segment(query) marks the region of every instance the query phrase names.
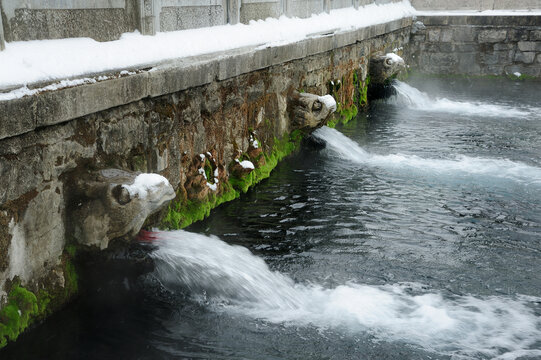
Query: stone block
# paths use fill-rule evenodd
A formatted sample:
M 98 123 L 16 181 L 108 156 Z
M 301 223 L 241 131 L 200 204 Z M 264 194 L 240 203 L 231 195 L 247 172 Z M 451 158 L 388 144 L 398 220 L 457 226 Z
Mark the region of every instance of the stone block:
M 353 44 L 357 41 L 358 32 L 356 31 L 347 31 L 349 32 L 344 32 L 336 33 L 334 36 L 334 48 L 338 48 Z
M 162 7 L 160 14 L 160 31 L 173 31 L 185 29 L 197 28 L 220 25 L 224 24 L 224 8 L 221 6 L 216 6 L 209 5 L 205 6 L 192 6 L 170 7 Z
M 465 52 L 474 52 L 478 51 L 478 46 L 475 44 L 457 44 L 453 47 L 455 51 L 464 53 Z
M 507 66 L 505 69 L 506 73 L 511 74 L 518 72 L 524 75 L 535 77 L 539 77 L 541 74 L 541 67 L 522 64 L 513 64 L 515 65 Z
M 494 52 L 481 53 L 480 58 L 481 62 L 485 65 L 491 66 L 492 65 L 503 65 L 512 64 L 514 57 L 514 51 L 492 51 Z
M 508 33 L 508 37 L 507 40 L 510 41 L 519 41 L 528 40 L 528 32 L 529 31 L 524 28 L 517 28 L 513 29 L 509 29 Z
M 519 62 L 527 64 L 529 64 L 533 63 L 535 58 L 536 54 L 535 52 L 523 52 L 517 51 L 514 58 L 515 62 Z
M 503 65 L 494 65 L 490 66 L 483 66 L 481 69 L 481 70 L 480 74 L 485 75 L 497 75 L 495 76 L 503 75 L 506 73 L 505 69 Z
M 364 27 L 357 30 L 355 31 L 356 35 L 357 41 L 361 41 L 367 39 L 369 34 L 369 30 L 366 28 Z
M 469 26 L 465 26 L 467 27 L 457 27 L 453 29 L 453 40 L 459 42 L 474 42 L 476 39 L 476 28 Z
M 458 54 L 454 53 L 447 54 L 437 53 L 435 54 L 431 54 L 430 57 L 430 62 L 436 65 L 443 66 L 452 66 L 458 64 L 459 60 L 458 59 Z
M 316 38 L 313 38 L 305 40 L 306 44 L 306 56 L 314 55 L 329 51 L 334 49 L 334 35 L 324 36 Z
M 437 28 L 433 28 L 428 30 L 428 41 L 431 42 L 438 42 L 440 38 L 441 33 L 441 29 Z
M 531 30 L 529 36 L 529 40 L 534 41 L 541 41 L 541 30 Z
M 439 51 L 443 53 L 450 53 L 455 51 L 455 45 L 452 43 L 443 43 L 439 44 Z
M 35 97 L 23 97 L 23 98 L 7 101 L 0 101 L 0 112 L 1 116 L 0 127 L 0 139 L 2 139 L 18 135 L 28 132 L 36 128 L 35 108 L 36 104 Z
M 306 56 L 306 41 L 301 41 L 296 43 L 288 44 L 282 46 L 272 47 L 270 48 L 271 54 L 271 65 L 279 64 L 293 60 L 302 58 Z
M 461 53 L 458 58 L 458 64 L 457 69 L 459 74 L 477 74 L 480 72 L 481 68 L 478 62 L 477 56 L 477 52 L 470 52 L 466 53 Z
M 512 50 L 515 48 L 516 44 L 514 43 L 498 43 L 494 44 L 493 48 L 495 51 Z
M 449 42 L 453 41 L 453 30 L 449 28 L 443 28 L 441 34 L 441 42 Z
M 518 49 L 521 51 L 541 51 L 541 42 L 527 41 L 521 41 L 519 42 L 518 43 Z
M 247 3 L 243 2 L 241 6 L 240 13 L 240 21 L 245 24 L 248 24 L 250 20 L 267 19 L 265 18 L 271 17 L 278 18 L 281 14 L 281 7 L 279 2 L 267 2 Z
M 507 30 L 503 29 L 489 29 L 487 30 L 481 30 L 481 31 L 478 38 L 481 43 L 485 42 L 486 43 L 491 43 L 502 42 L 506 40 L 507 38 Z
M 427 26 L 435 26 L 448 25 L 449 23 L 450 16 L 421 16 L 423 17 L 418 17 L 418 20 L 422 22 Z
M 426 35 L 424 34 L 417 34 L 413 36 L 412 36 L 411 40 L 414 42 L 425 42 L 426 40 Z

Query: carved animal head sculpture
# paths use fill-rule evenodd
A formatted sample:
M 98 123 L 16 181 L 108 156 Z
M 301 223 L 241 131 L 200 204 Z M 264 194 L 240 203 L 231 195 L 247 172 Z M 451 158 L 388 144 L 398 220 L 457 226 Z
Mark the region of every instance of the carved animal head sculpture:
M 79 243 L 89 246 L 96 246 L 102 249 L 106 248 L 111 240 L 127 236 L 134 236 L 138 233 L 147 217 L 158 210 L 176 195 L 174 190 L 166 178 L 156 174 L 143 174 L 114 169 L 108 169 L 89 174 L 86 178 L 77 180 L 73 203 L 72 221 L 74 228 L 74 235 Z
M 400 71 L 406 67 L 404 60 L 399 56 L 393 53 L 387 53 L 389 54 L 375 56 L 370 59 L 370 82 L 372 85 L 383 84 L 388 79 L 395 75 Z
M 320 96 L 308 93 L 301 93 L 294 91 L 288 98 L 288 110 L 290 118 L 292 122 L 292 130 L 298 129 L 305 130 L 313 130 L 326 124 L 326 122 L 330 116 L 336 109 L 336 103 L 334 99 L 331 95 Z

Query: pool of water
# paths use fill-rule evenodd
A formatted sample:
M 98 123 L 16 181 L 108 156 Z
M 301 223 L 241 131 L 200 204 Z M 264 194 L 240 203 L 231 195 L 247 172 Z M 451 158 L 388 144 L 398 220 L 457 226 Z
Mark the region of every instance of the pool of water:
M 541 359 L 541 102 L 541 83 L 486 80 L 411 78 L 407 83 L 396 83 L 397 96 L 372 104 L 370 110 L 338 129 L 322 128 L 313 135 L 327 142 L 325 150 L 303 149 L 280 164 L 269 178 L 236 201 L 220 206 L 209 218 L 183 231 L 157 233 L 154 245 L 138 249 L 137 254 L 148 253 L 155 263 L 153 272 L 138 277 L 125 274 L 121 268 L 96 269 L 100 275 L 81 299 L 0 352 L 1 359 L 178 359 Z

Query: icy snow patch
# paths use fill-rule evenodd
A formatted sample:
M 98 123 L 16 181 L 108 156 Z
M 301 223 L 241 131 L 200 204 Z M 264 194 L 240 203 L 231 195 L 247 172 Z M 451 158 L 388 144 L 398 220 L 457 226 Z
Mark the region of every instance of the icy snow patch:
M 391 63 L 400 63 L 404 64 L 405 63 L 403 59 L 403 58 L 398 55 L 394 53 L 387 53 L 386 56 L 391 59 Z
M 249 160 L 245 160 L 241 162 L 237 161 L 244 169 L 253 169 L 255 168 L 254 164 L 250 161 Z
M 336 111 L 337 107 L 335 99 L 330 95 L 326 95 L 322 96 L 319 96 L 318 99 L 320 102 L 324 104 L 327 108 L 331 109 L 332 112 Z
M 202 167 L 198 169 L 198 173 L 204 176 L 204 178 L 208 180 L 204 169 L 203 167 Z
M 145 199 L 150 193 L 160 191 L 160 189 L 165 188 L 171 187 L 169 181 L 164 177 L 160 175 L 151 173 L 144 173 L 137 176 L 133 184 L 129 185 L 122 185 L 129 193 L 132 198 L 137 196 L 141 199 Z

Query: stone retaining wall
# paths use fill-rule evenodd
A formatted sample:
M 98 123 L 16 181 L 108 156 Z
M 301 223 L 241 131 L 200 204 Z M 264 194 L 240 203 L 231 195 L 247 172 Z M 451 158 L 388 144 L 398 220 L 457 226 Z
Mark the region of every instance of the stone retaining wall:
M 297 120 L 290 116 L 289 99 L 296 89 L 320 95 L 334 93 L 340 111 L 354 106 L 359 88 L 364 87 L 370 55 L 377 52 L 385 53 L 408 44 L 411 18 L 348 32 L 327 35 L 277 47 L 242 49 L 223 54 L 178 60 L 162 65 L 159 69 L 85 85 L 35 95 L 0 103 L 3 120 L 0 124 L 0 308 L 5 307 L 10 291 L 23 287 L 29 291 L 28 300 L 37 304 L 40 313 L 28 313 L 35 307 L 27 305 L 21 315 L 42 317 L 41 308 L 62 305 L 72 293 L 74 275 L 68 261 L 77 242 L 71 217 L 82 203 L 77 194 L 78 181 L 92 172 L 107 168 L 158 173 L 168 178 L 177 193 L 174 205 L 154 219 L 156 225 L 165 219 L 168 226 L 183 226 L 182 207 L 187 206 L 189 211 L 206 211 L 222 201 L 231 199 L 270 171 L 279 157 L 290 151 L 299 137 L 289 138 L 292 130 L 303 131 Z M 245 179 L 234 173 L 235 159 L 251 159 L 261 172 Z M 208 186 L 200 170 L 208 168 L 210 174 L 215 174 L 214 189 Z M 23 330 L 27 323 L 11 324 L 15 333 Z M 339 89 L 331 87 L 333 83 L 343 84 Z M 0 348 L 4 336 L 0 330 Z M 258 140 L 258 148 L 253 147 L 254 140 Z M 51 302 L 49 294 L 56 294 Z
M 408 55 L 408 62 L 415 71 L 431 74 L 497 75 L 507 75 L 518 73 L 524 76 L 541 78 L 541 16 L 423 16 L 416 19 L 424 24 L 425 29 L 414 25 Z

